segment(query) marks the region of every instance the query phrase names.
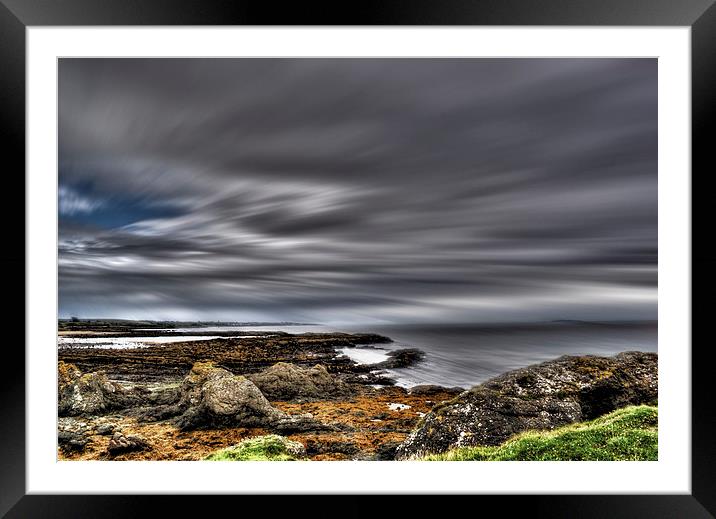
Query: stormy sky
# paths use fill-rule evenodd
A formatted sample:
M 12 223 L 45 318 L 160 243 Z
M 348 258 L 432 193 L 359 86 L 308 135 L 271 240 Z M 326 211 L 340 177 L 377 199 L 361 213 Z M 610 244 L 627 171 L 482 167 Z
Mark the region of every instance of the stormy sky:
M 331 323 L 394 322 L 458 322 L 657 318 L 657 61 L 652 59 L 61 59 L 59 67 L 59 317 L 300 321 Z

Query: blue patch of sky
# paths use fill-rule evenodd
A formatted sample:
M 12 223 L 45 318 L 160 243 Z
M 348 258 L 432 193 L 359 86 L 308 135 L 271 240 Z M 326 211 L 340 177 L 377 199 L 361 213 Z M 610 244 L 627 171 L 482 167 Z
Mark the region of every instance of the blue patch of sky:
M 144 196 L 112 193 L 106 194 L 97 192 L 88 184 L 60 184 L 58 192 L 59 201 L 58 205 L 60 224 L 64 222 L 78 224 L 86 224 L 101 228 L 110 229 L 117 228 L 144 220 L 171 217 L 181 215 L 184 211 L 172 204 Z

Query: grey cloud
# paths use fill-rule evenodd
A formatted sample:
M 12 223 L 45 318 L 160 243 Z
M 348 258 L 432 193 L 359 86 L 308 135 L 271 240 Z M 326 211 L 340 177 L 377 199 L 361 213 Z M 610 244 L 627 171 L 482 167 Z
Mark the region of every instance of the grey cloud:
M 200 318 L 342 320 L 382 319 L 404 321 L 413 319 L 494 319 L 498 309 L 515 320 L 548 314 L 557 318 L 596 318 L 614 314 L 639 317 L 656 316 L 657 244 L 657 77 L 656 59 L 219 59 L 215 60 L 63 59 L 60 63 L 60 185 L 82 199 L 109 200 L 78 219 L 60 218 L 60 313 L 135 316 L 138 308 L 148 316 L 193 315 Z M 132 224 L 112 226 L 111 211 L 137 215 Z M 175 207 L 175 214 L 148 214 L 147 207 Z

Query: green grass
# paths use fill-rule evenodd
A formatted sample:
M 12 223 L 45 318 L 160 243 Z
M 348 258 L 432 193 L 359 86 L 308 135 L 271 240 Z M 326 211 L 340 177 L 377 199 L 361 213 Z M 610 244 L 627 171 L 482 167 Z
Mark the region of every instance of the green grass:
M 501 445 L 494 447 L 466 447 L 454 449 L 442 454 L 429 455 L 421 459 L 429 461 L 560 461 L 571 460 L 575 461 L 598 460 L 613 461 L 617 460 L 642 461 L 658 460 L 658 409 L 653 406 L 642 405 L 623 408 L 591 421 L 574 424 L 550 431 L 531 431 L 519 434 Z
M 291 441 L 279 435 L 266 435 L 243 440 L 238 444 L 215 452 L 206 457 L 205 460 L 214 461 L 291 461 L 299 459 L 303 451 L 303 447 L 300 443 Z

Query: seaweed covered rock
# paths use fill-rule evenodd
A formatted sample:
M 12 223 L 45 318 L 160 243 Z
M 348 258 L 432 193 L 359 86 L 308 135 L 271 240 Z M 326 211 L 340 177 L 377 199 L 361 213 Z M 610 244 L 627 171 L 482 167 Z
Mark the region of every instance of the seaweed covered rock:
M 653 403 L 657 398 L 658 379 L 657 368 L 657 353 L 625 352 L 612 357 L 584 356 L 564 356 L 552 361 L 508 372 L 462 393 L 452 400 L 437 406 L 421 420 L 418 426 L 397 449 L 396 459 L 405 459 L 443 452 L 458 447 L 499 445 L 516 434 L 528 430 L 549 430 L 568 424 L 592 419 L 624 406 Z
M 246 378 L 252 381 L 269 400 L 292 400 L 298 398 L 328 398 L 348 395 L 351 391 L 349 386 L 335 376 L 330 374 L 324 366 L 305 367 L 297 366 L 290 363 L 280 362 L 259 373 L 246 375 Z
M 238 444 L 215 452 L 205 458 L 207 461 L 291 461 L 305 457 L 306 451 L 302 443 L 289 440 L 283 436 L 275 435 L 264 435 L 243 440 Z
M 145 394 L 141 391 L 136 389 L 128 390 L 109 380 L 103 371 L 83 374 L 76 366 L 60 361 L 58 365 L 58 416 L 88 416 L 135 406 L 143 402 Z
M 211 363 L 197 362 L 182 382 L 178 394 L 178 401 L 170 405 L 151 409 L 144 413 L 143 419 L 161 419 L 173 417 L 174 423 L 183 430 L 200 428 L 206 426 L 223 426 L 262 427 L 282 432 L 288 432 L 324 429 L 328 427 L 318 423 L 309 415 L 290 416 L 274 408 L 254 383 L 243 376 L 235 375 L 224 369 L 215 366 Z

